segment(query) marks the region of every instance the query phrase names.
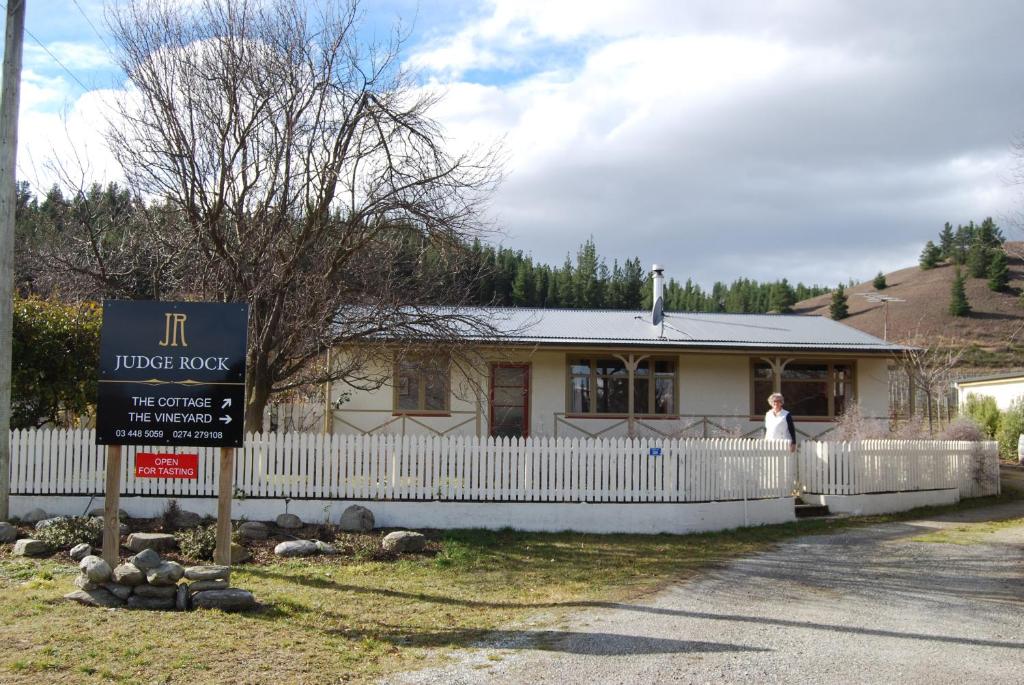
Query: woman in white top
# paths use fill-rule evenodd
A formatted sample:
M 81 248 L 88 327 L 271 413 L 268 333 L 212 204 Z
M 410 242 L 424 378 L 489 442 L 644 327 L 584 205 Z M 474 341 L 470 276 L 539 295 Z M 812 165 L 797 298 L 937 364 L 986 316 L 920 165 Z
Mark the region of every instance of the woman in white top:
M 796 434 L 792 416 L 787 410 L 783 409 L 784 399 L 782 393 L 774 393 L 768 397 L 768 401 L 772 408 L 765 414 L 765 440 L 790 440 L 790 452 L 796 452 Z

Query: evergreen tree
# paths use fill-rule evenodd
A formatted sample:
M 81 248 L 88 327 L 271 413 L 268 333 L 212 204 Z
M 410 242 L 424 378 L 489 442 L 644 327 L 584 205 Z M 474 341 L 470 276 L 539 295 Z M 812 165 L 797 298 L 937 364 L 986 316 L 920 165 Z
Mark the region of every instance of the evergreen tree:
M 1005 240 L 1000 229 L 995 224 L 991 217 L 987 217 L 976 229 L 975 239 L 980 241 L 988 247 L 993 248 L 1001 247 Z
M 940 258 L 944 260 L 952 257 L 954 250 L 954 235 L 952 227 L 950 223 L 946 222 L 943 229 L 940 234 L 940 241 L 939 245 L 940 251 Z
M 968 249 L 973 241 L 974 228 L 973 221 L 967 226 L 958 225 L 953 241 L 952 251 L 950 257 L 955 264 L 961 265 L 966 263 Z
M 992 290 L 998 292 L 1002 291 L 1006 289 L 1009 281 L 1009 271 L 1006 253 L 1001 249 L 996 249 L 990 262 L 988 272 L 988 287 Z
M 769 302 L 769 310 L 781 313 L 791 313 L 793 305 L 796 301 L 795 293 L 785 278 L 772 286 Z
M 527 259 L 519 262 L 516 272 L 515 278 L 512 285 L 511 299 L 514 306 L 535 306 L 534 297 L 534 281 L 531 261 Z
M 882 290 L 886 288 L 887 284 L 885 275 L 880 271 L 879 271 L 872 281 L 873 287 L 877 290 Z
M 974 278 L 982 278 L 986 277 L 988 272 L 992 249 L 981 239 L 975 239 L 972 243 L 967 253 L 966 264 L 969 275 Z
M 948 311 L 952 316 L 959 317 L 963 317 L 968 316 L 971 310 L 967 298 L 965 290 L 965 279 L 959 267 L 957 267 L 951 289 L 951 299 Z
M 928 270 L 937 266 L 941 256 L 941 248 L 937 246 L 930 240 L 929 240 L 923 250 L 919 260 L 919 265 L 922 270 Z
M 848 298 L 841 283 L 833 293 L 830 306 L 830 317 L 834 320 L 840 320 L 845 318 L 849 315 L 848 306 Z

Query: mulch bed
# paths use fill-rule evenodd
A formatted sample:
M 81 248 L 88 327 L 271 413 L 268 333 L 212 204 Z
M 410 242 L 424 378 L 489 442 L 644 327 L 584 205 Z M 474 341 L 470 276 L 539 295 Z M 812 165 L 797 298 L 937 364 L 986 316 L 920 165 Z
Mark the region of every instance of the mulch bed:
M 276 545 L 283 541 L 304 539 L 319 540 L 335 545 L 339 553 L 335 555 L 318 555 L 310 557 L 293 557 L 288 560 L 320 565 L 344 565 L 369 561 L 384 562 L 393 562 L 410 555 L 391 552 L 383 549 L 381 543 L 384 536 L 396 529 L 380 529 L 367 533 L 354 533 L 342 531 L 332 525 L 310 524 L 298 529 L 286 530 L 278 528 L 271 522 L 265 522 L 270 534 L 266 540 L 247 540 L 243 543 L 253 557 L 239 565 L 265 565 L 282 562 L 283 558 L 275 555 L 273 551 Z M 175 532 L 164 528 L 162 518 L 144 519 L 127 518 L 121 521 L 127 524 L 131 532 Z M 421 531 L 427 538 L 426 549 L 415 556 L 435 556 L 442 548 L 441 539 L 442 531 L 429 531 Z M 161 557 L 187 565 L 211 562 L 208 560 L 190 559 L 175 551 L 161 552 Z M 71 562 L 67 549 L 60 549 L 40 558 Z M 34 525 L 14 523 L 23 538 L 33 537 L 35 530 Z M 11 559 L 13 544 L 0 544 L 0 560 Z M 122 535 L 120 555 L 124 561 L 135 554 L 124 547 L 127 537 Z M 210 519 L 204 521 L 203 526 L 214 522 Z

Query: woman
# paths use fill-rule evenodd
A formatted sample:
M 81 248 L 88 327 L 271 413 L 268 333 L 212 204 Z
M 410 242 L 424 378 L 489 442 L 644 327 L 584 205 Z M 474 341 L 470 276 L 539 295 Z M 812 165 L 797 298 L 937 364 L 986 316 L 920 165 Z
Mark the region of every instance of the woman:
M 773 393 L 768 397 L 768 402 L 772 408 L 765 414 L 765 440 L 784 440 L 788 438 L 790 442 L 790 452 L 796 452 L 796 434 L 792 416 L 787 410 L 783 409 L 784 399 L 782 393 Z

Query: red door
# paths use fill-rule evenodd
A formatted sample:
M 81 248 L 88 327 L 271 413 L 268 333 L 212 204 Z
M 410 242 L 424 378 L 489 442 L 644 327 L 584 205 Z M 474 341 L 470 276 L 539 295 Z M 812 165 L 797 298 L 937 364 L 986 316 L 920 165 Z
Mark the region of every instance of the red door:
M 489 415 L 490 435 L 494 437 L 529 437 L 529 398 L 530 364 L 491 364 Z

